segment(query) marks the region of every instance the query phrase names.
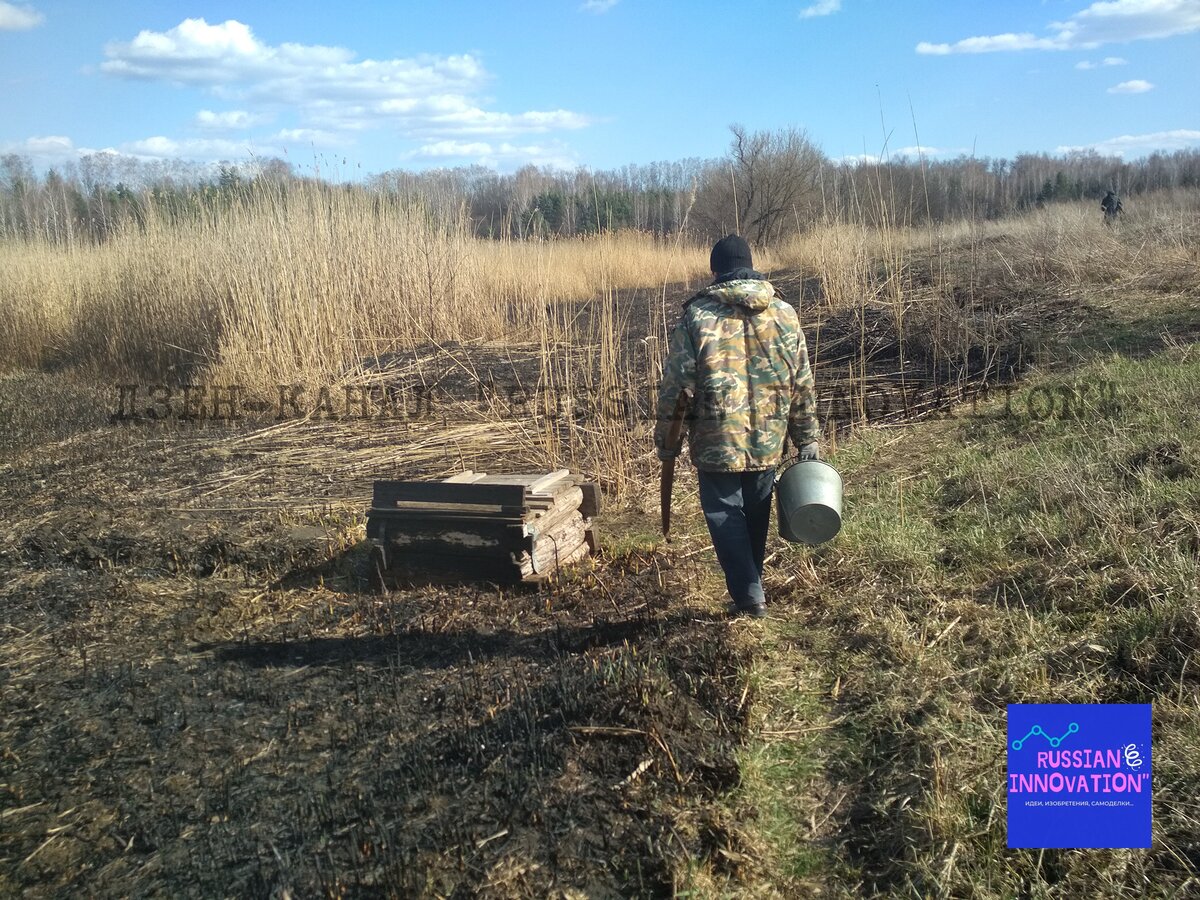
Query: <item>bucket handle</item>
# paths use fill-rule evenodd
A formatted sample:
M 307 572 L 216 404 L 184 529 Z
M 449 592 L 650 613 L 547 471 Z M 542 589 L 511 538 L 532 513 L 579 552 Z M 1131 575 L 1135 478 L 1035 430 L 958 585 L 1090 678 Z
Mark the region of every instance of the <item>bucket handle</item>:
M 775 477 L 775 484 L 779 483 L 785 473 L 792 467 L 801 461 L 798 448 L 791 458 L 782 459 L 776 468 Z

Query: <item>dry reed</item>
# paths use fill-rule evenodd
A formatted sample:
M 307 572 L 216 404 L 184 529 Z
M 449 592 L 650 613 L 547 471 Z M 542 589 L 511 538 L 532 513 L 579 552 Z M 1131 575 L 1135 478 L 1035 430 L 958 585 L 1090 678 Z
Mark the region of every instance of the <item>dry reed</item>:
M 274 399 L 279 383 L 379 385 L 400 376 L 423 383 L 449 368 L 478 383 L 469 348 L 489 347 L 500 359 L 518 349 L 535 362 L 532 382 L 520 386 L 535 402 L 516 411 L 492 398 L 482 420 L 517 419 L 518 442 L 531 457 L 609 472 L 618 491 L 644 457 L 644 417 L 661 365 L 669 321 L 666 285 L 706 280 L 707 250 L 678 236 L 666 240 L 628 231 L 549 241 L 479 240 L 461 217 L 447 219 L 397 197 L 317 184 L 264 184 L 220 207 L 198 204 L 184 214 L 147 205 L 142 216 L 99 246 L 0 242 L 6 277 L 0 284 L 0 356 L 10 369 L 73 368 L 106 380 L 243 385 L 248 394 Z M 778 247 L 755 248 L 756 266 L 774 277 L 781 269 L 819 287 L 800 304 L 803 318 L 850 314 L 858 330 L 858 347 L 836 365 L 848 367 L 850 399 L 864 416 L 874 373 L 868 371 L 868 330 L 884 320 L 899 348 L 899 378 L 904 381 L 909 349 L 930 361 L 960 359 L 977 347 L 994 353 L 1002 322 L 1026 315 L 1029 297 L 1059 297 L 1082 290 L 1192 290 L 1200 280 L 1200 218 L 1189 194 L 1142 198 L 1118 228 L 1105 228 L 1091 204 L 1060 204 L 1000 222 L 969 221 L 916 229 L 899 225 L 887 214 L 891 201 L 882 190 L 864 199 L 884 228 L 834 221 L 806 230 Z M 580 394 L 604 400 L 598 416 L 581 419 L 569 403 Z M 641 313 L 637 289 L 645 289 L 646 315 L 631 331 L 628 316 Z M 823 349 L 815 340 L 810 352 L 819 366 Z
M 37 242 L 0 245 L 8 276 L 0 290 L 3 354 L 12 368 L 70 366 L 140 381 L 187 380 L 201 373 L 212 380 L 262 388 L 299 379 L 332 384 L 367 361 L 422 346 L 474 339 L 534 339 L 546 305 L 595 297 L 605 289 L 651 288 L 704 275 L 707 256 L 701 249 L 626 231 L 580 239 L 520 242 L 475 240 L 463 221 L 438 222 L 419 208 L 395 198 L 310 185 L 281 187 L 266 185 L 220 210 L 197 207 L 181 221 L 149 205 L 143 217 L 100 246 L 55 247 Z

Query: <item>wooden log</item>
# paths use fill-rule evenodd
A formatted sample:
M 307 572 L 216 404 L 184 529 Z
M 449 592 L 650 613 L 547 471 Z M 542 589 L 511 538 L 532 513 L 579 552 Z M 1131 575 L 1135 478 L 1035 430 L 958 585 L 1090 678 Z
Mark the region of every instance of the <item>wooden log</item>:
M 564 520 L 552 530 L 537 536 L 534 540 L 532 553 L 523 554 L 520 560 L 522 575 L 545 574 L 585 555 L 587 551 L 586 542 L 586 526 L 581 516 L 575 515 Z M 584 549 L 583 555 L 579 552 L 581 545 Z
M 523 518 L 527 525 L 537 527 L 544 530 L 551 523 L 561 519 L 564 515 L 575 514 L 579 512 L 583 497 L 582 489 L 573 488 L 560 494 L 555 503 L 549 506 L 536 508 L 528 510 Z
M 547 560 L 543 558 L 537 571 L 532 571 L 532 566 L 522 566 L 522 580 L 526 581 L 543 579 L 562 571 L 588 557 L 590 553 L 589 545 L 584 540 L 570 550 L 562 549 L 555 553 L 552 560 Z

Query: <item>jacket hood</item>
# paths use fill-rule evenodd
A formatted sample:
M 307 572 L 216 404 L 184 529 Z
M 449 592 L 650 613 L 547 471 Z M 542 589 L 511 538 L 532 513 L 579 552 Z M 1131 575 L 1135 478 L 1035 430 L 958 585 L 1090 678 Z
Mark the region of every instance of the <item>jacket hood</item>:
M 738 307 L 754 312 L 766 310 L 775 294 L 775 290 L 772 284 L 767 280 L 745 278 L 730 280 L 714 284 L 702 290 L 695 296 L 694 300 L 713 299 L 732 307 Z

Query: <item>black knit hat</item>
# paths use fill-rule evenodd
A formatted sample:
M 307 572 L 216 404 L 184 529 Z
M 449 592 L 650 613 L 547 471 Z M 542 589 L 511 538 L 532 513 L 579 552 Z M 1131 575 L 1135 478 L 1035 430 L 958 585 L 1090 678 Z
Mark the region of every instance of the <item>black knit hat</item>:
M 747 242 L 740 236 L 732 234 L 721 239 L 713 246 L 710 257 L 710 269 L 719 276 L 740 268 L 752 268 L 752 259 L 751 250 Z

